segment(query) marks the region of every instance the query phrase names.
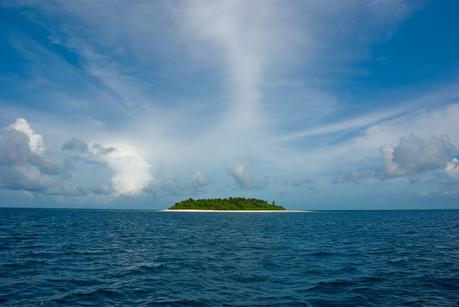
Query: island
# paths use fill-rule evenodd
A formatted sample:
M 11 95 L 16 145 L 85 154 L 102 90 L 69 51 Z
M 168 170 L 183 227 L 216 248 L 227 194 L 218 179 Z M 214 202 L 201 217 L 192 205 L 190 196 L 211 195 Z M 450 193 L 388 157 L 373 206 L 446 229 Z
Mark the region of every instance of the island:
M 271 204 L 264 200 L 252 198 L 234 197 L 230 197 L 228 198 L 194 199 L 190 198 L 176 203 L 169 208 L 161 211 L 174 212 L 305 212 L 301 210 L 287 210 L 282 206 L 277 204 L 273 201 Z

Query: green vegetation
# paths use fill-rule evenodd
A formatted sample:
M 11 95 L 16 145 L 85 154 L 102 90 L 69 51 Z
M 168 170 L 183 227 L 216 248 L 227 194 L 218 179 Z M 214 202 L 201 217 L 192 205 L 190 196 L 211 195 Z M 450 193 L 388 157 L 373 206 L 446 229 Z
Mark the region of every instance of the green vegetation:
M 274 200 L 271 205 L 266 201 L 257 199 L 237 197 L 235 198 L 229 197 L 231 198 L 217 199 L 201 199 L 195 200 L 191 198 L 177 203 L 173 206 L 168 209 L 173 210 L 193 209 L 197 210 L 285 210 L 285 208 L 281 206 L 274 203 Z

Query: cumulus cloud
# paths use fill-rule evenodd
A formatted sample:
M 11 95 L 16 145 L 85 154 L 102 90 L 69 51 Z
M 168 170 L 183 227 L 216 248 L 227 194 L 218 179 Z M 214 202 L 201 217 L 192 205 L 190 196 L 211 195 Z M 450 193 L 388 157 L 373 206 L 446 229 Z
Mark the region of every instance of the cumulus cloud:
M 459 160 L 455 158 L 451 159 L 453 160 L 447 162 L 445 167 L 444 169 L 445 171 L 450 177 L 459 179 Z
M 259 190 L 265 188 L 269 183 L 268 177 L 261 175 L 256 173 L 252 170 L 247 162 L 233 162 L 229 167 L 229 172 L 235 181 L 238 186 L 243 189 L 254 190 Z
M 19 132 L 23 134 L 27 137 L 29 146 L 31 151 L 38 154 L 44 154 L 46 150 L 46 148 L 43 141 L 43 137 L 39 134 L 35 133 L 26 120 L 22 118 L 18 118 L 15 122 L 7 127 L 7 129 L 14 130 Z
M 72 151 L 78 154 L 81 159 L 88 161 L 99 161 L 105 163 L 113 172 L 111 179 L 111 188 L 115 196 L 126 195 L 138 195 L 150 184 L 153 178 L 150 173 L 150 166 L 134 146 L 126 144 L 118 144 L 111 146 L 106 146 L 96 143 L 86 143 L 78 139 L 74 138 L 64 144 L 62 149 Z M 106 189 L 104 189 L 104 194 L 106 194 Z
M 124 144 L 118 144 L 116 149 L 97 154 L 103 161 L 107 162 L 109 166 L 114 172 L 114 174 L 111 179 L 112 185 L 116 195 L 137 195 L 152 181 L 152 177 L 150 174 L 150 166 L 138 152 L 134 147 Z
M 391 145 L 385 145 L 380 148 L 380 153 L 382 154 L 384 161 L 383 177 L 389 178 L 394 177 L 409 176 L 417 174 L 424 171 L 430 170 L 441 169 L 447 167 L 447 163 L 452 157 L 457 152 L 455 148 L 450 142 L 447 136 L 433 137 L 427 140 L 422 139 L 411 134 L 408 138 L 404 137 L 400 139 L 399 145 L 395 146 Z M 454 164 L 449 164 L 449 169 L 454 169 Z
M 56 175 L 59 175 L 61 170 L 58 164 L 46 157 L 46 148 L 41 135 L 34 132 L 26 120 L 20 117 L 12 124 L 7 127 L 0 130 L 0 186 L 6 189 L 47 192 L 58 186 Z

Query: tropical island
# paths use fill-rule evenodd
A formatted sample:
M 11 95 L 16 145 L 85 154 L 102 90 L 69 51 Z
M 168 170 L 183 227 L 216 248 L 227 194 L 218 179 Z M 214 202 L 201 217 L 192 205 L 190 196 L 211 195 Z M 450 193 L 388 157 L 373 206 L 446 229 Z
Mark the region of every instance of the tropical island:
M 286 211 L 285 207 L 275 204 L 274 200 L 271 204 L 264 200 L 252 198 L 234 197 L 218 199 L 220 198 L 208 199 L 197 199 L 197 200 L 190 198 L 186 200 L 178 202 L 165 211 Z

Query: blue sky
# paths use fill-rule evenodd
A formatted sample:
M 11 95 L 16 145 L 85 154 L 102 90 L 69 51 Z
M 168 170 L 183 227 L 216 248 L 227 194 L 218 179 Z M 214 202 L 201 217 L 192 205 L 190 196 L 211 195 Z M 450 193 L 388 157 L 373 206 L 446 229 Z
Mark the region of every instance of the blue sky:
M 328 209 L 378 209 L 459 208 L 459 1 L 341 1 L 112 1 L 1 1 L 0 9 L 0 206 L 122 208 L 163 208 L 182 198 L 244 196 L 275 200 L 291 208 Z

